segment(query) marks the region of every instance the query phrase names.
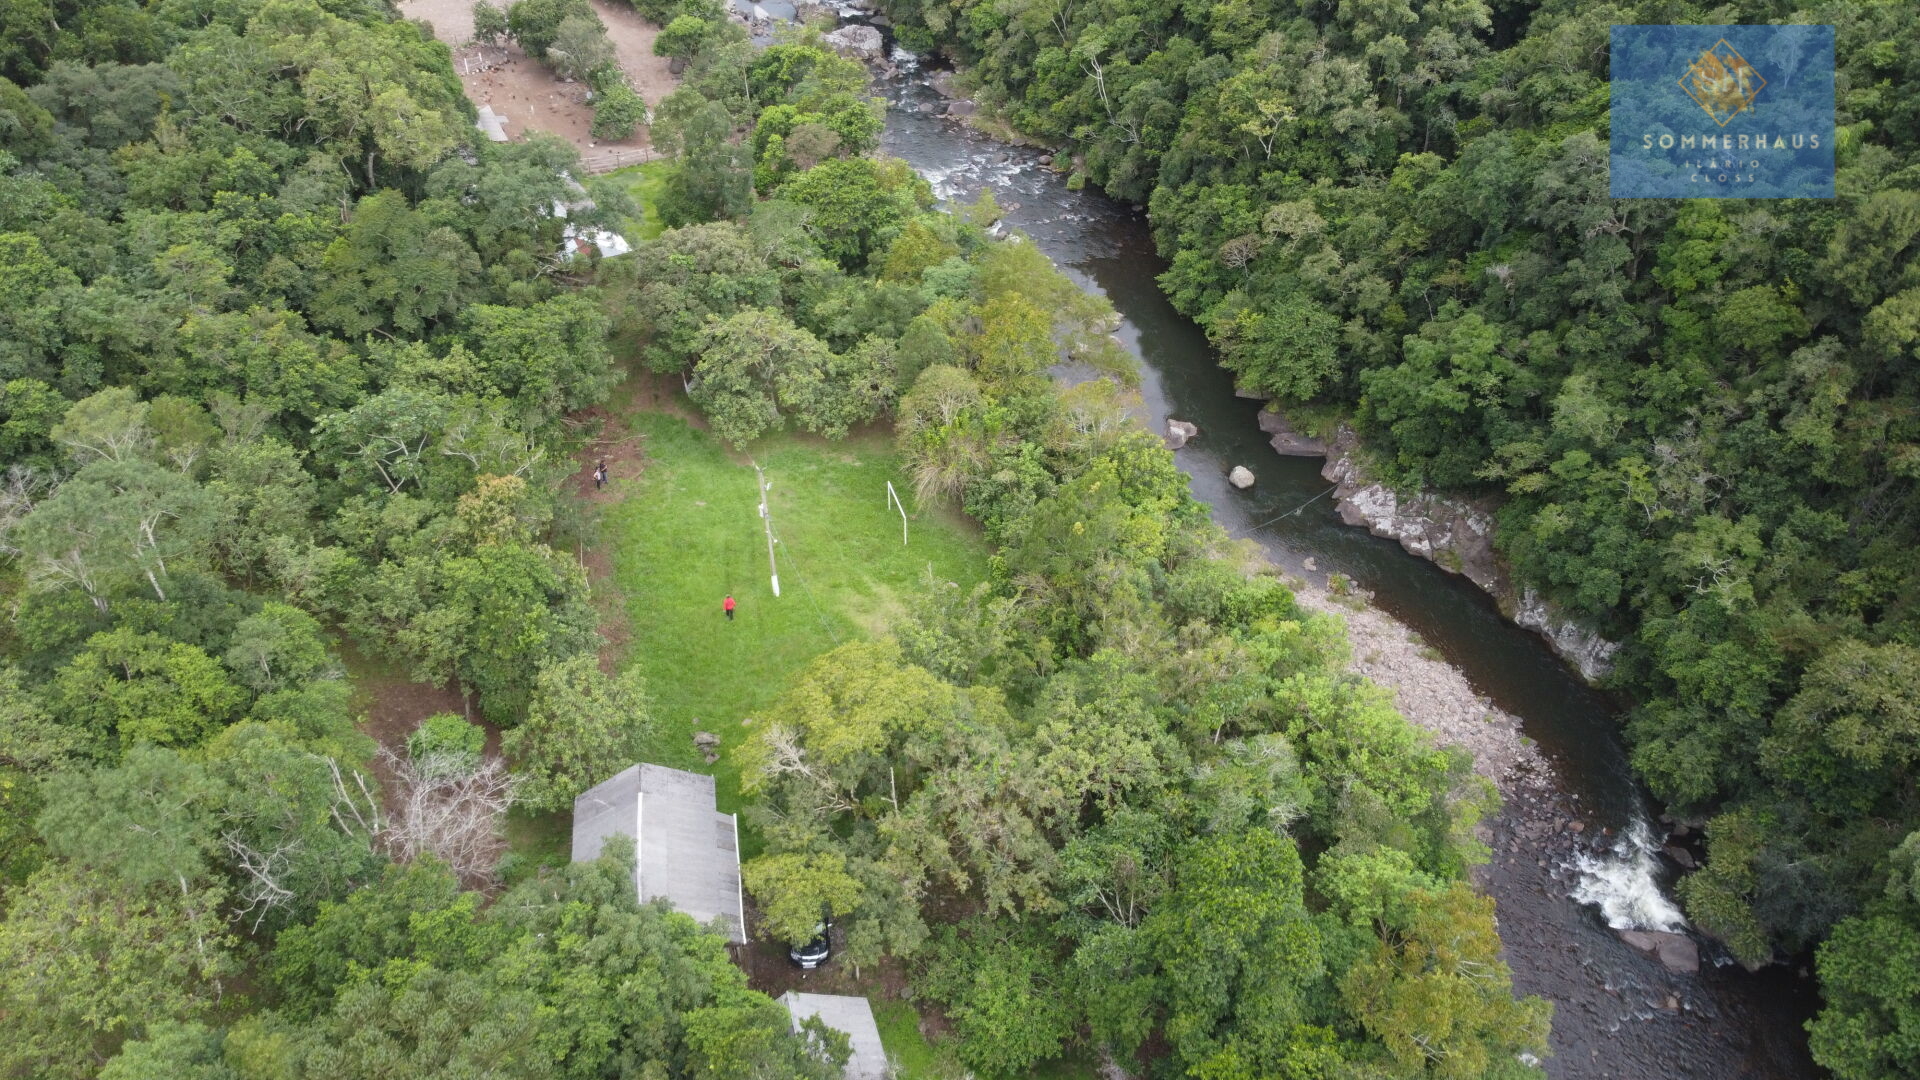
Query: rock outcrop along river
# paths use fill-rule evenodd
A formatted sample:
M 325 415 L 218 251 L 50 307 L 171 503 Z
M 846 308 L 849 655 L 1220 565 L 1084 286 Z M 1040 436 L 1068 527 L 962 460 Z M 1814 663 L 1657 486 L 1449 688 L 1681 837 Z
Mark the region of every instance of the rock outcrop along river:
M 945 199 L 966 201 L 991 188 L 1013 228 L 1023 232 L 1083 286 L 1106 295 L 1124 318 L 1117 335 L 1142 362 L 1143 420 L 1160 432 L 1172 416 L 1198 427 L 1175 457 L 1221 525 L 1260 544 L 1274 561 L 1306 584 L 1307 601 L 1347 618 L 1357 670 L 1396 690 L 1403 710 L 1442 739 L 1467 745 L 1502 791 L 1506 806 L 1487 831 L 1494 854 L 1480 881 L 1496 902 L 1502 937 L 1519 991 L 1545 996 L 1556 1006 L 1548 1073 L 1559 1078 L 1680 1078 L 1784 1080 L 1815 1075 L 1802 1025 L 1818 1003 L 1810 980 L 1782 967 L 1749 974 L 1692 934 L 1666 892 L 1674 863 L 1662 850 L 1669 840 L 1630 773 L 1618 732 L 1619 703 L 1592 689 L 1537 636 L 1507 616 L 1546 621 L 1552 616 L 1520 589 L 1502 612 L 1488 591 L 1344 520 L 1318 457 L 1278 455 L 1255 402 L 1239 397 L 1196 326 L 1172 310 L 1154 281 L 1165 264 L 1155 255 L 1143 216 L 1092 191 L 1071 193 L 1035 152 L 992 141 L 947 115 L 949 102 L 930 87 L 915 58 L 896 52 L 879 89 L 891 102 L 884 150 L 913 164 Z M 1564 631 L 1563 651 L 1594 671 L 1607 660 L 1605 642 Z M 1255 486 L 1238 491 L 1227 480 L 1236 464 L 1256 474 Z M 1352 582 L 1365 602 L 1326 589 L 1330 574 Z

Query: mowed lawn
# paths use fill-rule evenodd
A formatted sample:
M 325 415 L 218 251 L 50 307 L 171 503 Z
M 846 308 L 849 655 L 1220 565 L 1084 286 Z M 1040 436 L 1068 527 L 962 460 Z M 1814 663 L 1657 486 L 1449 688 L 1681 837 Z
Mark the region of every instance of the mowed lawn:
M 900 513 L 886 504 L 886 482 L 905 487 L 889 438 L 871 433 L 833 442 L 790 435 L 765 438 L 734 456 L 712 436 L 669 414 L 629 413 L 628 426 L 640 437 L 646 462 L 628 497 L 606 510 L 604 535 L 634 631 L 628 660 L 646 674 L 655 706 L 656 730 L 651 761 L 717 775 L 722 810 L 739 808 L 739 776 L 732 752 L 752 730 L 741 721 L 760 718 L 807 662 L 839 644 L 873 638 L 900 615 L 930 568 L 937 578 L 970 587 L 986 575 L 987 548 L 976 527 L 951 510 L 916 511 L 908 491 L 909 539 L 902 546 Z M 749 454 L 766 473 L 781 593 L 772 595 L 767 544 Z M 709 731 L 722 739 L 720 761 L 706 765 L 691 741 L 695 731 Z M 721 600 L 730 593 L 739 605 L 734 622 L 724 619 Z

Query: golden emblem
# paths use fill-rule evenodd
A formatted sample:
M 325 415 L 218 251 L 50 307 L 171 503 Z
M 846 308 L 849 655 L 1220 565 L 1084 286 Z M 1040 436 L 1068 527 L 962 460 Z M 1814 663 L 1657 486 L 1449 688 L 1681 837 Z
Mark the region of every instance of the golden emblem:
M 1698 104 L 1723 128 L 1739 112 L 1752 109 L 1754 100 L 1767 81 L 1724 38 L 1711 48 L 1702 52 L 1678 82 L 1683 91 Z

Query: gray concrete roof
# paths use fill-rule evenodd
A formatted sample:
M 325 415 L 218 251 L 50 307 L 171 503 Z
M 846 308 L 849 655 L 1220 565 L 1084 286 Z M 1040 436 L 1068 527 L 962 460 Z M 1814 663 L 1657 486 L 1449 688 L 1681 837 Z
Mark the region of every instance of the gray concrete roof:
M 827 1026 L 849 1035 L 853 1052 L 842 1074 L 847 1080 L 883 1080 L 887 1074 L 887 1061 L 868 999 L 857 996 L 806 994 L 789 991 L 780 998 L 793 1018 L 794 1030 L 798 1032 L 801 1020 L 817 1015 Z
M 641 763 L 592 788 L 575 799 L 571 858 L 578 862 L 597 858 L 609 836 L 622 834 L 634 837 L 636 849 L 635 885 L 642 903 L 660 897 L 703 924 L 719 919 L 732 942 L 746 942 L 735 817 L 717 812 L 713 777 Z
M 495 113 L 489 105 L 481 105 L 477 111 L 477 119 L 476 127 L 484 133 L 492 142 L 507 142 L 509 139 L 504 129 L 506 117 Z

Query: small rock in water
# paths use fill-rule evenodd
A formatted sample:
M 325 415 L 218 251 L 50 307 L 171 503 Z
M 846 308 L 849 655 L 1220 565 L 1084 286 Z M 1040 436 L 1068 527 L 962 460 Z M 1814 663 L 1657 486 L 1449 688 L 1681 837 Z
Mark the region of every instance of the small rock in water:
M 1052 155 L 1048 154 L 1043 154 L 1038 159 L 1038 163 L 1043 166 L 1051 165 L 1053 161 Z
M 1317 570 L 1316 559 L 1310 556 L 1304 560 L 1304 569 L 1309 572 L 1313 572 Z
M 1244 466 L 1235 465 L 1228 475 L 1229 482 L 1236 488 L 1243 490 L 1253 487 L 1256 481 L 1254 474 Z
M 1577 834 L 1584 832 L 1586 826 L 1584 822 L 1578 821 L 1573 821 L 1568 826 L 1569 830 Z
M 1169 418 L 1167 422 L 1167 443 L 1171 449 L 1179 449 L 1185 446 L 1187 442 L 1199 435 L 1199 429 L 1192 423 L 1176 419 Z

